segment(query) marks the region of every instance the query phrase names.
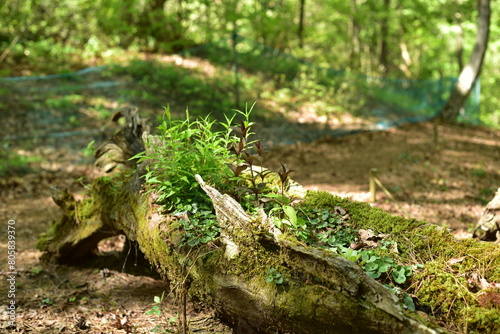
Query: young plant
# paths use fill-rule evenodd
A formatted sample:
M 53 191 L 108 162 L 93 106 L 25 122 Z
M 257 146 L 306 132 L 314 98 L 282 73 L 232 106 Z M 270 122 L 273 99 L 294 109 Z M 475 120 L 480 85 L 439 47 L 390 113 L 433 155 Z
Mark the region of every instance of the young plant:
M 328 210 L 312 209 L 304 209 L 299 210 L 297 215 L 298 227 L 292 226 L 293 231 L 301 241 L 303 241 L 310 245 L 317 247 L 325 248 L 335 252 L 348 247 L 357 237 L 357 231 L 345 224 L 339 215 Z M 282 208 L 286 209 L 285 214 L 289 216 L 287 213 L 289 210 L 287 204 Z
M 175 211 L 180 207 L 195 203 L 201 204 L 210 203 L 206 195 L 199 186 L 195 179 L 195 174 L 200 174 L 209 182 L 222 189 L 230 175 L 224 165 L 230 161 L 230 154 L 225 147 L 232 144 L 234 140 L 227 129 L 230 124 L 222 124 L 226 127 L 225 131 L 214 131 L 215 121 L 211 121 L 207 117 L 192 121 L 187 110 L 185 120 L 173 120 L 167 107 L 164 118 L 159 128 L 160 143 L 146 143 L 150 148 L 148 155 L 142 153 L 135 157 L 141 162 L 145 160 L 150 161 L 145 177 L 146 183 L 150 188 L 158 193 L 158 202 L 163 205 L 164 210 L 170 212 Z M 228 118 L 226 122 L 231 123 L 232 118 Z
M 274 268 L 270 268 L 266 273 L 267 273 L 266 282 L 268 283 L 283 284 L 284 280 L 282 275 Z
M 164 290 L 160 298 L 160 296 L 154 296 L 154 302 L 152 305 L 151 309 L 146 312 L 147 315 L 154 315 L 159 316 L 162 314 L 162 310 L 161 305 L 163 303 L 165 291 L 164 293 Z
M 392 280 L 396 284 L 401 285 L 405 283 L 412 275 L 412 268 L 409 266 L 403 266 L 396 263 L 388 256 L 377 256 L 373 250 L 369 250 L 363 252 L 361 256 L 361 260 L 360 264 L 365 270 L 370 277 L 377 279 L 383 276 L 387 279 Z
M 252 194 L 254 203 L 258 206 L 262 194 L 266 187 L 265 176 L 271 172 L 261 168 L 256 169 L 256 163 L 262 164 L 263 154 L 265 149 L 260 142 L 251 140 L 250 137 L 255 134 L 250 130 L 254 123 L 248 121 L 251 110 L 241 113 L 245 119 L 240 122 L 239 126 L 234 126 L 230 128 L 239 135 L 239 140 L 231 145 L 229 149 L 235 156 L 235 162 L 226 164 L 233 173 L 232 181 L 236 181 L 237 185 L 236 190 L 240 191 L 237 197 L 240 199 L 247 193 Z M 247 169 L 249 176 L 247 179 L 243 173 Z M 250 184 L 246 184 L 247 180 Z M 260 183 L 258 179 L 260 176 Z
M 220 228 L 217 221 L 216 215 L 208 208 L 199 208 L 195 205 L 186 205 L 184 208 L 188 214 L 185 218 L 181 218 L 179 221 L 184 231 L 180 245 L 181 246 L 188 246 L 193 247 L 202 244 L 206 244 L 216 239 L 220 232 Z
M 280 161 L 281 167 L 281 171 L 279 171 L 277 172 L 279 176 L 281 184 L 281 193 L 282 199 L 284 202 L 285 198 L 285 188 L 287 185 L 289 181 L 289 174 L 294 171 L 289 169 L 287 164 L 285 163 L 281 163 Z
M 152 303 L 152 308 L 145 312 L 146 315 L 164 316 L 164 309 L 163 304 L 165 296 L 165 291 L 163 291 L 161 296 L 154 296 L 154 303 Z M 168 331 L 160 325 L 156 325 L 152 330 L 152 332 L 157 333 L 167 333 L 171 331 Z M 171 326 L 175 325 L 178 319 L 178 316 L 173 316 L 168 318 L 168 324 Z

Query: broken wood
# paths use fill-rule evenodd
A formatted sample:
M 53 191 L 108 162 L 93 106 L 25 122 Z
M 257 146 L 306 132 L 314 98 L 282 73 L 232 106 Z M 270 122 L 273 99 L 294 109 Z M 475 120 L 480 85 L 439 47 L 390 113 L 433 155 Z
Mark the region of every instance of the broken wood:
M 473 233 L 473 237 L 477 238 L 484 241 L 493 241 L 499 243 L 500 241 L 500 188 L 498 188 L 494 197 L 486 206 L 475 228 Z

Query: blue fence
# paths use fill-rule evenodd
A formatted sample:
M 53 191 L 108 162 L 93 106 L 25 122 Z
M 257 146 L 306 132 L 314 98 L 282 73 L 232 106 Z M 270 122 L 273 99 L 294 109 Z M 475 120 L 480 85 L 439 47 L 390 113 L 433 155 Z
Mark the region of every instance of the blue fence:
M 204 58 L 216 63 L 233 68 L 236 79 L 240 70 L 259 71 L 270 77 L 279 77 L 291 81 L 302 75 L 308 76 L 322 85 L 330 87 L 334 93 L 346 85 L 354 88 L 366 102 L 366 107 L 359 111 L 359 116 L 372 120 L 371 128 L 349 129 L 322 129 L 318 128 L 311 133 L 311 128 L 301 132 L 303 136 L 297 139 L 308 141 L 324 136 L 339 136 L 362 131 L 381 130 L 407 123 L 423 121 L 433 118 L 444 106 L 456 82 L 457 78 L 415 80 L 372 77 L 330 68 L 320 67 L 291 55 L 236 35 L 230 38 L 202 45 L 182 52 L 183 56 L 194 56 Z M 0 99 L 11 99 L 13 96 L 2 96 L 1 86 L 7 86 L 17 94 L 23 95 L 27 98 L 57 92 L 76 94 L 89 90 L 118 91 L 129 83 L 120 81 L 112 81 L 113 77 L 104 75 L 108 66 L 85 68 L 79 72 L 48 75 L 0 78 Z M 468 123 L 479 123 L 480 82 L 478 82 L 462 111 L 459 120 Z M 33 114 L 48 114 L 47 110 L 34 110 Z M 238 86 L 235 86 L 237 96 Z M 285 141 L 294 141 L 290 138 Z M 66 121 L 71 117 L 67 115 Z

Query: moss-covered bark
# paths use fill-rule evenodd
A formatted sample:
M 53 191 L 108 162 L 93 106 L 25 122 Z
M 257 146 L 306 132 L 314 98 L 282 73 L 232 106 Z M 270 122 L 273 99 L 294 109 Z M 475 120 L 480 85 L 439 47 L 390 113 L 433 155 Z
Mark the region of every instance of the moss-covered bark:
M 407 287 L 407 292 L 413 294 L 420 309 L 427 311 L 433 321 L 443 325 L 451 331 L 459 333 L 500 333 L 500 245 L 473 239 L 457 240 L 447 229 L 424 222 L 393 216 L 379 209 L 371 207 L 366 203 L 353 202 L 322 192 L 309 192 L 302 205 L 318 208 L 332 208 L 339 205 L 349 211 L 352 227 L 358 229 L 371 229 L 377 234 L 386 234 L 386 240 L 392 240 L 398 252 L 379 249 L 380 255 L 388 254 L 402 264 L 415 266 L 419 264 L 420 269 L 416 269 Z
M 253 217 L 245 213 L 237 203 L 221 195 L 215 189 L 203 185 L 213 200 L 222 231 L 221 237 L 217 242 L 198 248 L 179 247 L 181 229 L 176 219 L 162 215 L 158 212 L 151 195 L 141 194 L 133 184 L 136 178 L 132 175 L 123 174 L 114 178 L 104 177 L 95 180 L 87 199 L 77 202 L 70 197 L 59 203 L 65 210 L 63 220 L 55 223 L 47 233 L 40 239 L 39 246 L 49 256 L 66 263 L 86 255 L 103 237 L 120 233 L 137 242 L 141 250 L 150 262 L 165 279 L 173 281 L 172 286 L 180 285 L 189 287 L 189 294 L 214 307 L 220 315 L 232 323 L 237 328 L 262 332 L 325 333 L 437 333 L 442 331 L 405 312 L 395 296 L 386 288 L 366 275 L 359 266 L 337 255 L 324 251 L 305 247 L 290 239 L 273 234 L 264 216 Z M 284 281 L 265 281 L 271 269 L 280 274 Z

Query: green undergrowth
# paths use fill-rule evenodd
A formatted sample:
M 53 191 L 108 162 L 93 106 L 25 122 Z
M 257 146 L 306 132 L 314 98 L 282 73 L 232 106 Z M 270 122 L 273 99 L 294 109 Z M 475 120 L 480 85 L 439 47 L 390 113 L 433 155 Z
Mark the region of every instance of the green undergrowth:
M 308 68 L 296 64 L 290 68 L 283 66 L 283 62 L 271 66 L 272 70 L 268 69 L 269 63 L 260 57 L 253 59 L 251 63 L 242 61 L 246 66 L 241 66 L 237 78 L 232 68 L 233 64 L 219 54 L 215 58 L 209 57 L 210 63 L 196 58 L 185 58 L 194 61 L 198 66 L 188 68 L 160 61 L 131 60 L 127 65 L 116 65 L 106 72 L 108 76 L 116 76 L 133 79 L 134 83 L 119 91 L 120 98 L 134 104 L 146 103 L 156 107 L 165 103 L 164 97 L 168 97 L 168 101 L 178 106 L 189 106 L 194 115 L 205 115 L 209 113 L 218 120 L 224 120 L 223 110 L 228 110 L 233 106 L 243 105 L 242 101 L 259 101 L 260 110 L 254 113 L 253 117 L 260 122 L 283 122 L 283 110 L 293 109 L 298 110 L 305 108 L 317 110 L 317 114 L 328 118 L 338 118 L 345 113 L 351 113 L 361 108 L 361 99 L 350 80 L 342 80 L 337 77 L 332 77 L 325 70 Z M 180 112 L 173 107 L 172 111 L 180 116 Z
M 340 206 L 348 211 L 350 226 L 355 229 L 370 229 L 376 234 L 383 235 L 383 239 L 393 243 L 393 247 L 379 247 L 374 250 L 379 256 L 389 255 L 393 260 L 413 268 L 413 274 L 404 287 L 408 294 L 413 295 L 418 309 L 423 310 L 430 314 L 441 324 L 451 331 L 461 333 L 500 333 L 500 290 L 492 285 L 481 287 L 481 281 L 494 284 L 500 282 L 500 246 L 472 239 L 457 240 L 447 229 L 421 221 L 394 216 L 365 203 L 355 202 L 323 192 L 308 192 L 301 206 L 334 210 L 335 207 Z
M 33 171 L 33 168 L 30 166 L 34 163 L 39 163 L 44 161 L 44 158 L 41 156 L 29 154 L 19 154 L 16 150 L 11 148 L 9 143 L 6 139 L 0 143 L 1 147 L 0 154 L 0 177 L 8 176 L 13 175 L 21 175 L 26 174 Z
M 120 94 L 127 100 L 136 103 L 140 101 L 148 101 L 156 105 L 165 103 L 162 97 L 168 96 L 170 101 L 176 101 L 177 104 L 184 105 L 189 105 L 194 112 L 199 111 L 211 112 L 216 113 L 220 110 L 228 110 L 234 104 L 233 91 L 233 85 L 230 74 L 226 73 L 216 74 L 216 77 L 210 78 L 199 68 L 189 69 L 167 63 L 161 63 L 157 61 L 149 61 L 133 60 L 126 66 L 113 66 L 110 74 L 126 76 L 132 77 L 137 84 L 137 87 L 131 87 L 121 91 Z M 219 112 L 219 118 L 224 118 Z M 147 90 L 143 89 L 147 86 Z

